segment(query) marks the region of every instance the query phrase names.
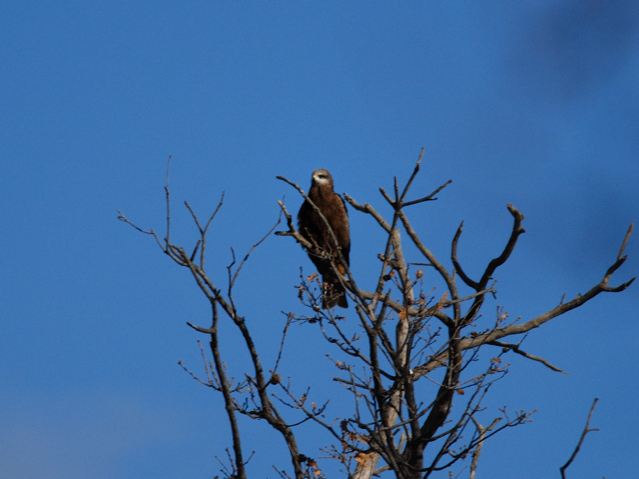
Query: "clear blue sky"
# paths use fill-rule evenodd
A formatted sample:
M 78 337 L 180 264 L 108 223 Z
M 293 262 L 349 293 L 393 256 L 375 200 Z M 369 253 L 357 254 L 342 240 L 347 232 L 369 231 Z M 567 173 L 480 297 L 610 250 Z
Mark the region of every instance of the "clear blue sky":
M 0 476 L 10 478 L 210 478 L 220 470 L 216 459 L 230 443 L 219 396 L 199 385 L 177 366 L 178 359 L 201 372 L 197 335 L 184 322 L 209 325 L 209 311 L 188 274 L 170 262 L 151 239 L 116 221 L 117 208 L 143 227 L 164 231 L 163 186 L 167 156 L 173 155 L 174 241 L 189 245 L 196 238 L 182 200 L 203 216 L 212 212 L 223 190 L 227 198 L 210 237 L 210 274 L 224 286 L 231 245 L 242 255 L 277 220 L 279 198 L 296 212 L 300 197 L 274 176 L 283 175 L 307 188 L 312 170 L 325 167 L 332 172 L 338 189 L 389 214 L 377 187 L 391 188 L 394 174 L 405 181 L 422 147 L 426 148 L 423 172 L 414 186 L 414 195 L 427 194 L 450 177 L 454 182 L 433 202 L 412 210 L 414 224 L 430 248 L 445 262 L 458 222 L 466 220 L 459 255 L 474 275 L 502 247 L 512 222 L 505 205 L 511 202 L 525 214 L 525 233 L 509 264 L 499 272 L 499 302 L 515 317 L 529 319 L 597 283 L 614 260 L 628 225 L 639 218 L 639 5 L 634 1 L 432 2 L 48 2 L 4 0 L 0 5 L 0 193 L 3 225 L 0 267 Z M 532 424 L 504 432 L 485 446 L 481 468 L 484 477 L 553 478 L 574 448 L 594 396 L 601 398 L 591 425 L 602 430 L 589 435 L 570 477 L 633 477 L 638 469 L 639 417 L 636 412 L 639 375 L 637 356 L 639 286 L 620 294 L 604 296 L 531 334 L 524 346 L 571 373 L 564 376 L 513 356 L 511 373 L 491 393 L 489 415 L 499 406 L 538 411 Z M 313 266 L 291 239 L 272 236 L 253 254 L 237 286 L 237 300 L 271 365 L 285 319 L 281 311 L 300 311 L 294 287 L 301 267 L 310 272 Z M 284 368 L 301 391 L 318 377 L 333 377 L 317 330 L 299 327 L 292 330 Z M 353 271 L 368 286 L 382 238 L 370 219 L 352 211 Z M 251 477 L 277 477 L 270 464 L 288 467 L 281 453 L 259 450 L 250 465 Z M 626 248 L 630 258 L 613 281 L 622 282 L 639 273 L 639 235 Z M 247 451 L 266 441 L 274 452 L 284 445 L 262 425 L 246 444 Z M 306 455 L 323 439 L 304 426 L 299 433 Z M 236 358 L 236 337 L 224 345 L 231 358 Z M 321 398 L 335 394 L 330 385 L 313 391 Z

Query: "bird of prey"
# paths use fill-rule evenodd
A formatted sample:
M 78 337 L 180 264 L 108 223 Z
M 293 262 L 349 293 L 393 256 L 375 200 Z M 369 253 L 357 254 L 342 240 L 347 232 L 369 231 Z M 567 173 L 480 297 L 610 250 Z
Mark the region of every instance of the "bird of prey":
M 329 172 L 323 168 L 313 171 L 311 188 L 308 193 L 308 197 L 323 214 L 326 223 L 307 200 L 302 205 L 298 214 L 298 229 L 302 236 L 306 239 L 317 249 L 325 254 L 319 255 L 309 251 L 309 255 L 322 277 L 323 290 L 322 309 L 328 309 L 339 306 L 347 309 L 347 301 L 344 287 L 330 263 L 344 276 L 346 272 L 345 265 L 349 266 L 350 239 L 348 215 L 343 198 L 333 191 L 333 180 Z M 330 225 L 334 238 L 326 224 Z M 346 265 L 341 262 L 339 252 Z

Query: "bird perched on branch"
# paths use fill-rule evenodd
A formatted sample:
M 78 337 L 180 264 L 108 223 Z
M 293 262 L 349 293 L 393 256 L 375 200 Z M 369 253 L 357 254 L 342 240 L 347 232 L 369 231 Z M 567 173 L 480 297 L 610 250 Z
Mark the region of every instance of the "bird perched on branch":
M 313 171 L 311 187 L 307 196 L 323 215 L 324 220 L 307 199 L 303 204 L 298 212 L 298 229 L 301 235 L 311 243 L 316 251 L 308 251 L 309 256 L 322 276 L 323 292 L 322 309 L 330 309 L 337 305 L 346 309 L 347 305 L 345 289 L 334 269 L 343 275 L 346 275 L 346 268 L 349 264 L 350 239 L 348 215 L 343 198 L 333 191 L 333 180 L 329 172 L 323 168 Z M 344 263 L 340 259 L 340 252 Z

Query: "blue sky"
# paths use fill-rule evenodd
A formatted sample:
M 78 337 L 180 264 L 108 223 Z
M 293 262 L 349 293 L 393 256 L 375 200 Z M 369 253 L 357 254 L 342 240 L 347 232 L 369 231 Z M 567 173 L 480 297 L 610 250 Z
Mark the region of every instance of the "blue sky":
M 377 189 L 407 178 L 422 147 L 427 148 L 422 171 L 414 186 L 415 198 L 453 179 L 438 201 L 415 207 L 411 220 L 433 252 L 446 262 L 456 226 L 465 219 L 459 257 L 476 276 L 484 263 L 500 251 L 512 223 L 505 204 L 512 203 L 524 213 L 526 232 L 510 262 L 498 273 L 498 302 L 514 317 L 531 318 L 597 283 L 614 260 L 628 225 L 639 218 L 639 7 L 633 1 L 435 2 L 6 2 L 0 3 L 0 139 L 3 246 L 0 256 L 0 476 L 15 478 L 140 478 L 213 477 L 229 440 L 219 396 L 199 385 L 176 365 L 180 358 L 197 373 L 201 368 L 196 334 L 184 322 L 208 325 L 210 313 L 187 272 L 170 263 L 153 241 L 116 220 L 118 208 L 142 227 L 163 231 L 165 162 L 172 155 L 173 238 L 180 244 L 192 244 L 196 236 L 182 203 L 186 199 L 201 216 L 211 214 L 224 190 L 227 196 L 210 236 L 210 274 L 223 286 L 232 248 L 242 254 L 277 221 L 279 198 L 296 212 L 300 197 L 274 176 L 283 175 L 307 188 L 314 168 L 330 169 L 338 190 L 389 213 Z M 571 373 L 565 376 L 513 356 L 511 373 L 492 391 L 490 408 L 537 409 L 533 423 L 501 434 L 483 448 L 484 476 L 530 478 L 555 476 L 574 448 L 593 398 L 601 398 L 591 425 L 601 430 L 590 435 L 569 472 L 572 477 L 630 477 L 639 467 L 635 446 L 639 440 L 635 407 L 639 370 L 636 359 L 638 289 L 636 284 L 624 293 L 604 296 L 530 334 L 525 347 Z M 267 360 L 274 360 L 286 311 L 301 311 L 294 290 L 301 267 L 312 272 L 311 262 L 291 239 L 272 236 L 252 255 L 237 286 L 237 299 Z M 291 332 L 284 367 L 302 391 L 310 381 L 309 368 L 329 382 L 315 390 L 319 398 L 337 395 L 323 344 L 315 329 L 298 327 Z M 368 218 L 352 211 L 353 269 L 363 287 L 370 283 L 383 237 Z M 246 443 L 247 452 L 268 442 L 271 451 L 258 450 L 248 469 L 253 477 L 277 477 L 270 464 L 287 467 L 280 440 L 261 425 Z M 614 279 L 623 283 L 639 271 L 637 237 L 627 247 L 629 259 Z M 309 455 L 323 439 L 304 426 L 298 434 Z M 227 355 L 243 365 L 236 338 L 229 332 Z

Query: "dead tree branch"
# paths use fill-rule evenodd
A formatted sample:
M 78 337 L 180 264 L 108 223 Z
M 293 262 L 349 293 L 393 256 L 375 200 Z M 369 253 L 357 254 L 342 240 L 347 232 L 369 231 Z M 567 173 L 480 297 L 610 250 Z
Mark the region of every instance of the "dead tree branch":
M 622 292 L 636 279 L 610 286 L 611 277 L 626 262 L 625 250 L 634 227 L 629 227 L 614 262 L 607 269 L 599 282 L 586 291 L 528 320 L 508 320 L 508 313 L 498 306 L 495 320 L 486 319 L 481 308 L 497 294 L 497 270 L 510 259 L 523 232 L 524 215 L 511 204 L 506 205 L 514 221 L 500 253 L 488 261 L 479 278 L 462 267 L 459 250 L 463 221 L 452 237 L 450 256 L 452 267 L 445 265 L 421 239 L 420 224 L 406 214 L 406 208 L 430 202 L 452 182 L 447 180 L 428 194 L 409 200 L 425 154 L 423 148 L 406 183 L 401 184 L 395 177 L 391 189 L 378 191 L 393 210 L 387 218 L 366 202 L 361 204 L 345 193 L 346 202 L 381 227 L 382 240 L 372 262 L 376 272 L 365 278 L 356 277 L 340 254 L 337 259 L 301 235 L 283 201 L 278 201 L 280 216 L 276 224 L 237 261 L 232 248 L 232 263 L 225 268 L 229 287 L 222 289 L 204 265 L 208 231 L 224 202 L 224 193 L 205 225 L 188 203 L 184 202 L 199 234 L 196 243 L 186 248 L 172 243 L 169 177 L 170 157 L 166 169 L 166 235 L 162 241 L 154 231 L 141 229 L 119 212 L 119 219 L 145 234 L 153 236 L 164 253 L 180 266 L 186 267 L 211 306 L 212 322 L 209 328 L 186 323 L 196 331 L 208 335 L 212 361 L 203 354 L 205 375 L 200 378 L 180 363 L 184 370 L 202 384 L 222 393 L 233 446 L 224 469 L 230 478 L 247 478 L 238 415 L 261 420 L 280 433 L 290 457 L 293 475 L 275 467 L 280 476 L 304 479 L 327 477 L 316 460 L 301 453 L 294 427 L 313 424 L 333 442 L 320 450 L 340 463 L 350 479 L 367 479 L 376 474 L 392 474 L 399 479 L 423 479 L 470 459 L 470 478 L 474 479 L 483 446 L 495 433 L 529 422 L 532 412 L 518 411 L 509 418 L 505 406 L 486 428 L 479 423 L 479 415 L 490 408 L 485 401 L 492 384 L 505 377 L 510 365 L 504 360 L 510 352 L 539 363 L 556 372 L 566 373 L 545 359 L 522 349 L 522 337 L 549 321 L 579 307 L 604 292 Z M 345 275 L 338 274 L 355 306 L 339 313 L 321 308 L 322 285 L 315 275 L 301 277 L 297 295 L 308 314 L 287 313 L 273 367 L 266 372 L 248 323 L 234 297 L 240 274 L 252 253 L 279 226 L 283 215 L 287 229 L 274 232 L 278 236 L 289 236 L 310 253 L 329 260 L 337 274 L 336 261 L 345 265 Z M 344 395 L 337 398 L 320 398 L 319 378 L 311 373 L 300 390 L 280 372 L 288 332 L 292 326 L 315 328 L 337 373 L 331 379 L 343 387 Z M 252 365 L 236 381 L 223 357 L 225 339 L 220 332 L 220 321 L 226 321 L 240 333 L 242 348 Z M 278 175 L 312 206 L 337 245 L 336 237 L 324 215 L 297 184 Z M 588 433 L 595 430 L 588 427 L 597 402 L 596 398 L 576 449 L 560 471 L 563 479 Z M 421 269 L 415 270 L 415 265 L 431 266 L 437 284 L 427 284 Z M 352 407 L 344 417 L 334 416 L 332 406 L 337 403 Z M 406 234 L 414 247 L 406 248 L 401 234 Z M 416 262 L 406 258 L 416 247 Z M 489 353 L 488 360 L 479 350 Z

